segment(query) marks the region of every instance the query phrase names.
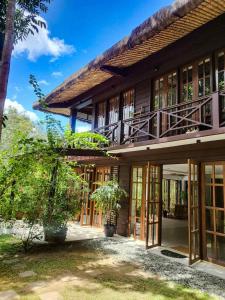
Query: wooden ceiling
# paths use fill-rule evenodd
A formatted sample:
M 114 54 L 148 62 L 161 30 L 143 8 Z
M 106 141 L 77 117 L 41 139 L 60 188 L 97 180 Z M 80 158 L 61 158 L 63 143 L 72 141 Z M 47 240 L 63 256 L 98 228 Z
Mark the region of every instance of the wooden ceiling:
M 74 101 L 79 96 L 96 86 L 101 84 L 113 76 L 113 75 L 100 69 L 104 65 L 125 68 L 129 67 L 166 47 L 217 17 L 225 12 L 225 0 L 178 0 L 172 5 L 162 9 L 155 14 L 138 27 L 132 31 L 131 35 L 116 44 L 79 71 L 74 74 L 48 95 L 45 102 L 51 105 L 51 111 L 65 115 L 69 115 L 69 109 L 63 108 L 63 102 Z M 54 104 L 58 106 L 62 103 L 62 108 L 54 108 Z M 39 106 L 34 104 L 34 108 L 39 109 Z

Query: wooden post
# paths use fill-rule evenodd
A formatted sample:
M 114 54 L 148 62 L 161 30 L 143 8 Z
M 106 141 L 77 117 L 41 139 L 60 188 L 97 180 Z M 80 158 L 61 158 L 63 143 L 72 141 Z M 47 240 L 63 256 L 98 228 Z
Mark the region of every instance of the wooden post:
M 212 119 L 213 129 L 216 129 L 220 127 L 220 117 L 219 100 L 219 94 L 220 93 L 216 92 L 212 94 Z
M 156 134 L 157 138 L 160 138 L 161 128 L 161 112 L 159 111 L 157 111 L 157 125 Z
M 122 142 L 122 123 L 121 119 L 118 123 L 117 134 L 117 140 L 120 145 Z
M 70 122 L 70 127 L 73 133 L 74 131 L 75 133 L 76 127 L 77 113 L 77 111 L 73 109 L 71 109 Z

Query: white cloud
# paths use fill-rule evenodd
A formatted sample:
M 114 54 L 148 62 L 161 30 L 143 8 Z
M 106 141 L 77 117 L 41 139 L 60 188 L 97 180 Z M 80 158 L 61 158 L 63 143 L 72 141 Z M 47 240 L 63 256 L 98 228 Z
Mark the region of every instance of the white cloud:
M 4 111 L 6 112 L 11 108 L 13 108 L 17 110 L 18 112 L 19 113 L 26 116 L 27 117 L 32 121 L 34 121 L 32 122 L 38 121 L 39 118 L 38 117 L 35 113 L 27 110 L 19 103 L 17 101 L 13 101 L 9 99 L 6 99 L 5 104 Z
M 74 53 L 76 51 L 74 46 L 66 44 L 64 40 L 56 37 L 51 37 L 51 34 L 48 28 L 39 28 L 39 32 L 37 34 L 35 31 L 34 35 L 30 34 L 24 41 L 20 41 L 16 44 L 13 52 L 14 56 L 24 53 L 26 53 L 29 60 L 35 61 L 41 56 L 51 56 L 51 62 L 57 60 L 61 56 Z M 39 19 L 47 24 L 47 23 L 42 17 L 38 17 Z
M 61 77 L 63 75 L 62 72 L 56 71 L 54 73 L 53 71 L 51 75 L 54 77 Z
M 90 130 L 91 130 L 91 125 L 90 124 L 86 124 L 82 122 L 79 122 L 77 125 L 76 132 L 80 132 L 78 133 L 82 132 L 86 132 Z
M 48 83 L 47 81 L 43 79 L 44 80 L 39 80 L 38 83 L 40 85 L 45 85 L 45 86 L 49 85 L 49 81 Z

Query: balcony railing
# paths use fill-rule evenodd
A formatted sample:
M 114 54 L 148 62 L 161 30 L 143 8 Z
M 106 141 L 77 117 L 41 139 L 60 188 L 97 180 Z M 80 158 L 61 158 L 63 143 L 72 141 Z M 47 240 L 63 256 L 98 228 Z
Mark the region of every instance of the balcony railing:
M 109 139 L 111 143 L 111 146 L 131 143 L 140 141 L 161 139 L 167 137 L 175 136 L 208 130 L 216 129 L 225 126 L 225 92 L 215 92 L 215 93 L 205 96 L 194 101 L 182 103 L 166 108 L 136 116 L 136 117 L 116 122 L 94 130 L 94 131 L 103 135 Z

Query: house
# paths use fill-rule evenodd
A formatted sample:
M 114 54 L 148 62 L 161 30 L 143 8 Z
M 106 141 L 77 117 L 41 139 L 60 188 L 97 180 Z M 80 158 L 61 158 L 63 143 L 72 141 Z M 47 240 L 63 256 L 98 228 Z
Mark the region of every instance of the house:
M 46 98 L 47 110 L 54 113 L 65 115 L 71 118 L 71 126 L 74 131 L 77 119 L 92 123 L 92 130 L 106 136 L 111 141 L 108 150 L 112 157 L 79 158 L 80 163 L 92 162 L 97 166 L 92 169 L 85 167 L 85 175 L 93 191 L 96 181 L 105 181 L 113 176 L 118 178 L 120 185 L 126 189 L 130 199 L 123 199 L 117 228 L 118 234 L 131 235 L 146 242 L 146 248 L 163 245 L 188 254 L 190 264 L 200 259 L 225 265 L 225 91 L 224 83 L 225 79 L 225 0 L 184 0 L 175 2 L 170 6 L 162 9 L 132 31 L 130 36 L 120 41 L 65 81 Z M 85 202 L 81 218 L 81 225 L 102 226 L 102 215 L 90 200 L 90 195 L 85 195 Z M 42 109 L 35 103 L 35 109 Z

